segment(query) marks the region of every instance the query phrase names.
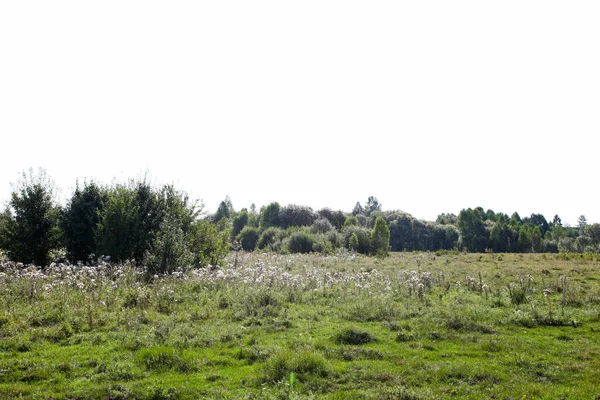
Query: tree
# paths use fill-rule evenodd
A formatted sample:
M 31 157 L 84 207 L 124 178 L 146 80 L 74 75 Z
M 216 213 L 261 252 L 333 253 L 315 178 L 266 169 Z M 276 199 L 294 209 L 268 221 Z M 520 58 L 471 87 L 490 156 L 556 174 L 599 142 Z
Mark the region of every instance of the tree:
M 342 211 L 338 210 L 334 211 L 328 208 L 324 208 L 316 212 L 320 218 L 326 218 L 334 226 L 336 230 L 340 231 L 341 230 L 346 219 L 346 214 Z
M 40 266 L 47 266 L 51 251 L 58 248 L 60 243 L 59 208 L 54 199 L 54 184 L 41 168 L 35 176 L 31 168 L 28 175 L 24 173 L 12 192 L 8 207 L 2 215 L 0 226 L 1 247 L 5 250 L 10 259 L 25 263 L 33 263 Z
M 272 202 L 262 210 L 260 217 L 260 228 L 263 230 L 270 227 L 275 226 L 279 226 L 279 219 L 280 205 L 276 202 Z
M 596 223 L 592 224 L 587 224 L 584 230 L 585 235 L 591 238 L 594 244 L 598 245 L 599 243 L 600 245 L 600 224 Z
M 584 235 L 584 232 L 587 225 L 587 220 L 585 216 L 583 215 L 581 215 L 578 219 L 578 223 L 579 235 Z
M 311 232 L 315 234 L 320 233 L 325 233 L 327 232 L 335 229 L 334 227 L 329 220 L 324 218 L 320 218 L 315 221 L 311 227 Z
M 549 229 L 550 225 L 542 214 L 533 214 L 529 217 L 527 222 L 535 226 L 536 226 L 540 227 L 542 235 L 542 236 L 546 234 L 546 233 Z
M 244 227 L 248 224 L 249 219 L 249 215 L 247 210 L 246 209 L 242 209 L 234 219 L 233 222 L 233 227 L 232 236 L 235 237 L 239 234 Z
M 134 258 L 133 252 L 136 244 L 138 211 L 135 191 L 124 185 L 116 185 L 109 192 L 104 206 L 100 214 L 100 221 L 97 227 L 95 237 L 98 255 L 108 256 L 114 261 L 123 261 L 130 258 Z
M 463 246 L 470 252 L 483 252 L 487 246 L 489 237 L 484 223 L 482 219 L 481 214 L 477 209 L 473 210 L 469 208 L 468 210 L 463 209 L 459 214 L 457 223 L 460 233 Z
M 202 210 L 202 204 L 195 201 L 190 201 L 186 193 L 177 190 L 171 185 L 164 185 L 158 196 L 162 211 L 161 213 L 163 217 L 157 232 L 153 233 L 153 239 L 149 248 L 144 255 L 144 264 L 148 269 L 148 273 L 170 273 L 178 268 L 187 267 L 197 267 L 209 264 L 220 263 L 228 248 L 228 232 L 219 230 L 215 225 L 203 220 L 198 220 Z
M 400 214 L 395 220 L 390 223 L 390 239 L 391 249 L 394 251 L 410 251 L 415 250 L 413 246 L 414 240 L 412 217 L 407 214 Z
M 382 257 L 387 256 L 390 243 L 390 231 L 387 223 L 383 217 L 377 217 L 375 224 L 371 232 L 371 241 L 373 252 L 376 256 Z
M 347 227 L 352 226 L 359 226 L 359 223 L 357 217 L 353 215 L 351 215 L 347 217 L 343 225 L 342 230 L 343 232 Z
M 381 211 L 382 207 L 377 198 L 371 195 L 368 199 L 366 204 L 364 208 L 364 213 L 369 216 L 372 212 L 377 211 Z
M 533 247 L 532 227 L 529 225 L 521 225 L 517 242 L 520 252 L 531 252 Z
M 221 201 L 217 210 L 213 218 L 213 222 L 218 222 L 224 219 L 229 219 L 234 213 L 232 202 L 229 196 L 226 196 L 225 200 Z
M 95 233 L 96 227 L 100 221 L 100 214 L 107 197 L 106 191 L 93 182 L 86 183 L 81 188 L 77 185 L 75 191 L 60 215 L 60 224 L 62 231 L 63 242 L 66 249 L 68 259 L 72 262 L 83 261 L 87 261 L 89 256 L 96 252 Z
M 454 224 L 457 222 L 457 216 L 454 214 L 450 213 L 446 214 L 447 213 L 443 213 L 437 216 L 436 222 L 439 224 L 445 225 Z
M 351 214 L 355 216 L 361 214 L 363 214 L 364 211 L 362 205 L 361 206 L 360 202 L 357 202 L 354 207 Z
M 352 233 L 352 235 L 350 236 L 348 248 L 352 251 L 356 251 L 358 250 L 359 242 L 358 235 L 357 237 L 356 233 Z
M 289 205 L 282 207 L 279 209 L 277 225 L 283 229 L 293 226 L 310 226 L 314 222 L 315 216 L 312 208 L 303 206 L 295 205 Z

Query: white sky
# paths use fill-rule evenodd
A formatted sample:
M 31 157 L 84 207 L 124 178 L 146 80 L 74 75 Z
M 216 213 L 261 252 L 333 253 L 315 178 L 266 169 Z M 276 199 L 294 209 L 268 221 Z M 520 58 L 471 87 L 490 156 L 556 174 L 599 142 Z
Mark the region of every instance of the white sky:
M 600 2 L 594 1 L 300 1 L 5 1 L 0 3 L 0 201 L 6 201 L 20 171 L 42 166 L 62 190 L 63 199 L 69 195 L 77 179 L 122 180 L 149 172 L 156 183 L 173 183 L 204 202 L 211 212 L 229 194 L 236 209 L 275 201 L 350 211 L 355 203 L 376 195 L 385 209 L 401 209 L 423 219 L 434 220 L 438 214 L 479 206 L 499 212 L 543 213 L 550 221 L 555 213 L 573 226 L 582 213 L 591 222 L 600 222 L 597 146 L 600 120 Z

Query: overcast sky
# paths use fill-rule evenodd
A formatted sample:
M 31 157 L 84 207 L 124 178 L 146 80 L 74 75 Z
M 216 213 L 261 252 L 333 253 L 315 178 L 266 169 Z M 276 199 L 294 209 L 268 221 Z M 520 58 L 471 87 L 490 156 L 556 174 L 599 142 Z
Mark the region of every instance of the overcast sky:
M 77 179 L 124 180 L 149 172 L 155 183 L 172 183 L 203 201 L 211 212 L 229 194 L 236 209 L 275 201 L 351 211 L 355 203 L 376 195 L 385 209 L 401 209 L 423 219 L 434 220 L 438 214 L 479 206 L 499 212 L 542 213 L 550 220 L 556 213 L 573 226 L 582 213 L 591 222 L 600 222 L 598 150 L 600 114 L 600 2 L 594 1 L 295 1 L 5 1 L 0 4 L 0 201 L 5 202 L 21 170 L 44 167 L 67 199 Z

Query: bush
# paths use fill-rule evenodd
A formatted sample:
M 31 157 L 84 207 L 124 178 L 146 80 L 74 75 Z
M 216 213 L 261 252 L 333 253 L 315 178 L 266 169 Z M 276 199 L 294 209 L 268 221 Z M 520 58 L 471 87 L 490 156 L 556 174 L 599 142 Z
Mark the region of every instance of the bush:
M 380 257 L 387 256 L 390 242 L 390 231 L 388 226 L 385 220 L 379 215 L 376 219 L 375 224 L 371 232 L 371 240 L 372 250 L 374 254 Z
M 347 329 L 343 331 L 336 335 L 334 339 L 337 344 L 356 345 L 360 345 L 376 341 L 376 340 L 370 333 L 362 331 L 353 328 L 351 329 Z
M 371 231 L 367 228 L 355 226 L 347 226 L 344 230 L 344 246 L 348 249 L 357 251 L 362 254 L 369 254 L 371 247 Z M 352 249 L 350 241 L 353 234 L 355 235 L 358 241 L 355 249 Z
M 230 248 L 229 238 L 230 234 L 229 230 L 221 230 L 215 225 L 206 220 L 197 220 L 191 227 L 189 235 L 189 249 L 193 255 L 193 259 L 192 266 L 198 267 L 221 264 L 225 257 L 228 253 Z
M 314 237 L 310 234 L 306 232 L 300 231 L 292 234 L 289 239 L 288 248 L 291 253 L 309 253 L 313 251 Z
M 38 175 L 34 175 L 31 169 L 28 177 L 24 172 L 11 196 L 8 207 L 0 217 L 0 247 L 4 249 L 10 259 L 25 263 L 33 263 L 37 265 L 44 266 L 48 264 L 51 251 L 58 248 L 60 241 L 59 216 L 59 209 L 54 199 L 54 185 L 43 170 L 39 170 Z
M 328 232 L 335 229 L 331 223 L 331 222 L 326 219 L 322 218 L 317 220 L 316 220 L 311 227 L 311 231 L 313 234 L 324 233 Z
M 285 235 L 283 230 L 277 227 L 271 227 L 262 232 L 257 242 L 257 248 L 262 249 L 275 250 L 275 246 L 276 242 L 280 241 Z
M 243 250 L 248 251 L 253 251 L 256 247 L 259 237 L 259 229 L 251 226 L 245 226 L 236 238 L 240 243 Z
M 179 267 L 190 266 L 194 261 L 194 257 L 191 251 L 187 237 L 180 225 L 174 218 L 167 218 L 161 225 L 161 227 L 145 259 L 145 264 L 151 274 L 159 273 L 163 274 L 172 272 Z
M 324 254 L 332 254 L 334 249 L 332 243 L 328 240 L 326 235 L 322 234 L 319 234 L 315 236 L 313 244 L 313 251 L 316 252 Z

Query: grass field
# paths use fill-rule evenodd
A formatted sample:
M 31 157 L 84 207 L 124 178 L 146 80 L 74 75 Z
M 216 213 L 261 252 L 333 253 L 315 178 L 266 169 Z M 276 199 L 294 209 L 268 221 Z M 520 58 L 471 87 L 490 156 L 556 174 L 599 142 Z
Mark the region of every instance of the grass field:
M 128 265 L 100 265 L 96 267 L 53 266 L 43 272 L 4 261 L 0 267 L 0 398 L 65 399 L 290 399 L 600 399 L 600 257 L 589 255 L 448 254 L 396 253 L 383 260 L 347 254 L 335 256 L 231 253 L 225 266 L 147 278 Z

